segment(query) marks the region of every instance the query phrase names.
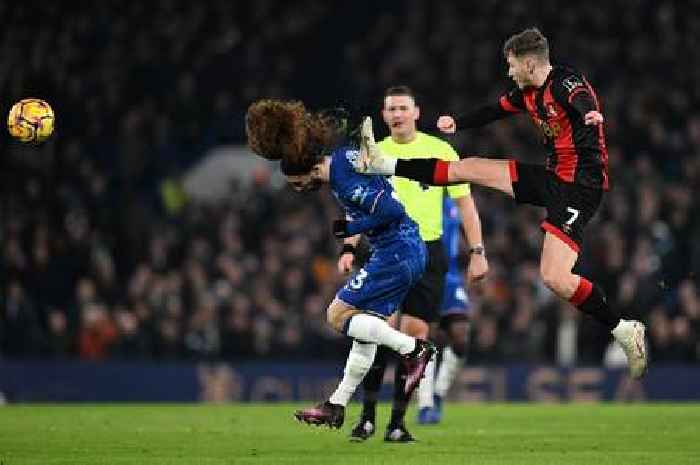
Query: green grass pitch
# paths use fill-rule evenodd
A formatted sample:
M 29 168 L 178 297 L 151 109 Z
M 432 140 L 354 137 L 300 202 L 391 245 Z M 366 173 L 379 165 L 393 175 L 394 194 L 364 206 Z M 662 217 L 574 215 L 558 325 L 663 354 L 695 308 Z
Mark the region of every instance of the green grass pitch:
M 650 464 L 700 464 L 700 404 L 585 404 L 553 405 L 531 404 L 454 404 L 446 406 L 446 417 L 441 425 L 419 426 L 414 423 L 415 411 L 409 411 L 408 427 L 420 442 L 413 444 L 385 444 L 381 439 L 390 406 L 382 404 L 379 411 L 379 436 L 360 444 L 347 441 L 350 428 L 359 415 L 359 406 L 354 402 L 348 410 L 344 427 L 340 432 L 299 424 L 292 420 L 292 410 L 300 405 L 280 404 L 258 405 L 126 405 L 8 406 L 0 408 L 0 465 L 105 464 L 320 464 L 328 465 L 365 464 L 435 465 L 442 464 L 555 464 L 559 465 Z

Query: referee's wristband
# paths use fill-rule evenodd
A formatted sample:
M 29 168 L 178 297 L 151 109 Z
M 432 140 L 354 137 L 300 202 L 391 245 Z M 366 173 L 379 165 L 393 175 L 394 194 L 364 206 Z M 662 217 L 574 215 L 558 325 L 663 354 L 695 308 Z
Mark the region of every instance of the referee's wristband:
M 469 249 L 469 253 L 470 255 L 474 254 L 479 255 L 485 255 L 485 249 L 483 245 L 481 244 L 477 244 Z
M 348 243 L 344 243 L 340 253 L 339 255 L 341 256 L 347 253 L 355 254 L 356 247 L 353 245 Z

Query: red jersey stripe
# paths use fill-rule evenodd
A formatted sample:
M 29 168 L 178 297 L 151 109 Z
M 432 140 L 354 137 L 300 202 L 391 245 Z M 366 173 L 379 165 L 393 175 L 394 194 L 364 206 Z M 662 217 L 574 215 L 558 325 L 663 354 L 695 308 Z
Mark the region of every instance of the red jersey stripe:
M 581 277 L 577 288 L 575 292 L 569 300 L 573 305 L 578 306 L 585 302 L 591 294 L 593 286 L 591 282 L 585 278 Z
M 597 127 L 598 131 L 598 141 L 600 148 L 601 163 L 603 164 L 603 190 L 609 190 L 608 155 L 607 147 L 605 143 L 605 138 L 603 124 L 599 124 Z M 586 78 L 584 76 L 583 81 L 593 98 L 597 112 L 601 109 L 597 94 L 595 92 Z
M 556 112 L 563 116 L 551 123 L 552 125 L 556 123 L 559 127 L 550 127 L 551 132 L 557 131 L 558 133 L 553 139 L 554 150 L 557 158 L 555 173 L 559 178 L 567 182 L 574 182 L 575 175 L 578 162 L 578 156 L 573 137 L 573 128 L 567 112 L 555 100 L 552 95 L 551 82 L 547 86 L 544 93 L 544 101 L 554 106 Z
M 506 95 L 502 95 L 499 100 L 499 103 L 502 109 L 507 112 L 516 113 L 520 111 L 518 108 L 511 104 Z
M 583 87 L 578 87 L 570 94 L 568 98 L 568 103 L 569 101 L 570 105 L 575 95 L 582 92 L 587 92 L 587 89 L 581 88 Z
M 543 230 L 552 234 L 561 240 L 577 253 L 580 253 L 580 248 L 577 243 L 562 231 L 551 223 L 545 221 L 541 223 L 541 227 Z
M 509 161 L 509 173 L 511 181 L 511 183 L 514 183 L 518 181 L 518 177 L 517 164 L 516 160 L 512 159 L 510 160 Z

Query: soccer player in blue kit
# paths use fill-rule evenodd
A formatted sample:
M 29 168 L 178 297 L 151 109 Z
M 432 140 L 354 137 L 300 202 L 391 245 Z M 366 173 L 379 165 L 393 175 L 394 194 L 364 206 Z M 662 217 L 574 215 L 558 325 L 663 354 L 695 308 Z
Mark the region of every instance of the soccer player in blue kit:
M 347 145 L 344 135 L 344 125 L 332 113 L 308 112 L 302 102 L 266 99 L 255 102 L 249 107 L 246 117 L 246 130 L 249 147 L 257 154 L 268 159 L 281 161 L 280 167 L 291 187 L 298 192 L 313 192 L 328 184 L 345 212 L 346 218 L 333 222 L 333 234 L 340 239 L 362 233 L 366 236 L 372 251 L 367 263 L 345 283 L 327 309 L 327 319 L 331 327 L 354 339 L 339 386 L 326 402 L 294 413 L 299 421 L 338 428 L 343 424 L 345 406 L 371 366 L 379 343 L 399 353 L 407 369 L 405 389 L 408 394 L 416 388 L 436 348 L 429 342 L 411 337 L 392 328 L 385 319 L 394 313 L 409 290 L 420 278 L 426 267 L 426 250 L 415 222 L 408 217 L 402 205 L 394 198 L 392 187 L 385 178 L 358 174 L 352 169 L 360 150 Z

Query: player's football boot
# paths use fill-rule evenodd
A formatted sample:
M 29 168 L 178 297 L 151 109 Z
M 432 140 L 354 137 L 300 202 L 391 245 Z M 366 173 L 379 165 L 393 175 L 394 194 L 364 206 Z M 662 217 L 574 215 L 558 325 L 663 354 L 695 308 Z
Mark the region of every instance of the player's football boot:
M 404 356 L 402 361 L 405 365 L 407 374 L 404 391 L 409 397 L 417 387 L 424 374 L 427 365 L 430 360 L 436 351 L 435 345 L 426 340 L 416 339 L 416 347 L 414 351 Z
M 647 370 L 647 356 L 645 334 L 645 327 L 641 322 L 633 320 L 621 320 L 618 324 L 612 331 L 613 336 L 622 348 L 627 357 L 630 375 L 636 379 L 642 378 Z
M 390 175 L 394 174 L 396 163 L 396 159 L 391 157 L 387 157 L 381 150 L 376 142 L 374 137 L 371 117 L 368 116 L 364 118 L 361 127 L 361 133 L 360 154 L 352 164 L 356 172 L 367 174 L 373 174 Z
M 389 425 L 387 428 L 384 439 L 385 442 L 405 443 L 412 442 L 416 442 L 415 438 L 408 432 L 404 424 L 398 425 Z
M 363 418 L 356 424 L 351 433 L 350 440 L 356 442 L 360 442 L 365 441 L 375 434 L 375 430 L 376 430 L 374 422 Z
M 327 401 L 312 407 L 298 410 L 293 414 L 298 421 L 314 425 L 326 425 L 330 427 L 339 429 L 344 424 L 344 419 L 345 407 L 341 405 L 333 404 Z
M 433 411 L 433 407 L 423 407 L 419 409 L 417 419 L 417 423 L 424 425 L 429 424 L 434 424 L 433 417 L 434 419 Z

